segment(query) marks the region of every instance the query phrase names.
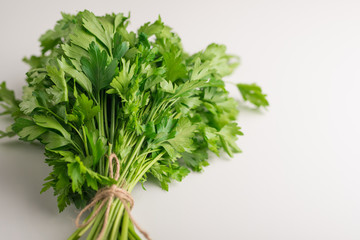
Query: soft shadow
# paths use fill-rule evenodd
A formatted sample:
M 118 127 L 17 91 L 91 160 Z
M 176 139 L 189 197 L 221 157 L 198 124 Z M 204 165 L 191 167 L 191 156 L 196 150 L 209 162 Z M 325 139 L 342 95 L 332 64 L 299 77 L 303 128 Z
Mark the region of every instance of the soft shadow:
M 41 151 L 44 152 L 44 148 L 42 144 L 38 142 L 31 142 L 33 143 L 26 142 L 16 139 L 16 137 L 11 137 L 13 138 L 5 138 L 1 140 L 0 144 L 1 146 L 5 146 L 7 148 L 16 148 L 23 147 L 27 148 L 27 146 L 31 146 L 33 149 L 37 149 L 37 151 Z
M 51 168 L 44 163 L 45 158 L 43 146 L 37 143 L 27 143 L 11 138 L 6 141 L 3 139 L 0 143 L 1 160 L 0 161 L 1 168 L 0 169 L 0 180 L 2 188 L 2 193 L 12 196 L 6 199 L 20 198 L 25 199 L 30 206 L 36 208 L 40 211 L 47 211 L 50 215 L 58 214 L 56 199 L 50 192 L 44 194 L 40 194 L 40 191 L 44 182 L 44 178 L 48 176 Z
M 249 114 L 262 115 L 268 111 L 268 109 L 266 108 L 261 107 L 261 108 L 254 107 L 253 105 L 237 100 L 239 108 L 238 106 L 238 108 L 240 112 L 240 114 L 247 113 L 245 114 Z

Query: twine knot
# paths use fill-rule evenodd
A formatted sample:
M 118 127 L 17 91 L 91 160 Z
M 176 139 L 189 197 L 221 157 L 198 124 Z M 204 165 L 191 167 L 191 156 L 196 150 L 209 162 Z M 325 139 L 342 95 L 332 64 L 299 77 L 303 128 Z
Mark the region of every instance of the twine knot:
M 131 210 L 134 204 L 134 200 L 129 192 L 115 184 L 111 185 L 113 186 L 103 188 L 98 191 L 93 199 L 78 215 L 75 221 L 75 223 L 78 228 L 87 226 L 99 213 L 103 206 L 107 203 L 104 221 L 102 229 L 97 238 L 99 240 L 103 237 L 107 225 L 109 214 L 112 202 L 114 197 L 118 198 L 122 203 L 130 219 L 134 225 L 144 236 L 147 240 L 151 240 L 147 232 L 146 232 L 140 227 L 131 214 Z M 114 153 L 109 156 L 109 165 L 110 177 L 117 181 L 119 179 L 120 165 L 119 159 Z M 86 211 L 95 206 L 99 202 L 101 202 L 99 206 L 88 220 L 82 224 L 80 224 L 80 218 Z M 116 168 L 116 173 L 114 178 L 113 174 L 113 169 L 112 162 L 115 158 Z

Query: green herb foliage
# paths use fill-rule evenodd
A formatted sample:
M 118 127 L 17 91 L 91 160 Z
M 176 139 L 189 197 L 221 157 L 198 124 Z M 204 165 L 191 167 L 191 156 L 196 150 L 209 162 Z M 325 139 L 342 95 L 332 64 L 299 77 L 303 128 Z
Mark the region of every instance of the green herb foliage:
M 32 67 L 27 74 L 27 86 L 24 87 L 22 100 L 16 100 L 13 92 L 6 89 L 5 83 L 0 84 L 0 97 L 1 105 L 5 111 L 1 114 L 10 114 L 14 119 L 14 124 L 5 132 L 0 132 L 1 136 L 12 136 L 16 134 L 24 141 L 40 141 L 45 147 L 46 163 L 54 169 L 45 180 L 43 192 L 52 187 L 58 200 L 58 206 L 60 211 L 73 202 L 80 209 L 89 202 L 99 188 L 116 183 L 131 191 L 138 182 L 145 182 L 149 175 L 158 180 L 163 189 L 168 190 L 169 184 L 172 180 L 181 181 L 191 170 L 200 171 L 207 165 L 208 149 L 218 155 L 222 149 L 230 156 L 240 151 L 236 144 L 237 136 L 243 134 L 235 121 L 238 113 L 236 100 L 229 97 L 224 85 L 223 77 L 232 73 L 238 64 L 238 58 L 227 54 L 225 46 L 212 43 L 204 50 L 192 55 L 183 51 L 180 38 L 159 19 L 152 23 L 146 23 L 136 32 L 128 32 L 127 27 L 130 19 L 122 14 L 114 14 L 98 17 L 87 10 L 74 15 L 63 14 L 53 30 L 48 30 L 40 39 L 43 54 L 23 59 Z M 105 235 L 107 239 L 138 239 L 120 201 L 115 200 L 111 210 L 109 222 Z M 269 106 L 265 96 L 257 85 L 237 84 L 244 99 L 258 107 Z M 121 160 L 120 179 L 116 182 L 109 177 L 107 156 L 114 152 Z M 103 212 L 93 222 L 88 239 L 94 239 L 102 225 Z M 78 239 L 86 229 L 79 229 L 69 239 Z

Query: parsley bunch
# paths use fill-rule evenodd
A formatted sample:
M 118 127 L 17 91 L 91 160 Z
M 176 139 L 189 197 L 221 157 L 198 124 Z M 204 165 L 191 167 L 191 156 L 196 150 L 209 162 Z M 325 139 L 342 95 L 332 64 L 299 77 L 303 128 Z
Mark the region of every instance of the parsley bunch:
M 0 132 L 1 137 L 18 135 L 24 141 L 40 141 L 45 147 L 46 163 L 54 169 L 46 179 L 42 191 L 53 188 L 58 201 L 58 207 L 60 211 L 73 202 L 78 208 L 83 208 L 94 196 L 100 188 L 114 184 L 120 185 L 124 183 L 123 188 L 130 192 L 138 182 L 144 183 L 150 175 L 158 180 L 163 189 L 168 190 L 168 184 L 173 180 L 181 181 L 191 170 L 200 171 L 207 165 L 208 149 L 218 155 L 222 148 L 229 156 L 241 151 L 236 144 L 237 136 L 243 134 L 235 121 L 238 113 L 236 100 L 229 97 L 224 85 L 223 77 L 232 73 L 238 64 L 238 58 L 227 54 L 224 45 L 211 44 L 204 50 L 192 55 L 183 51 L 180 38 L 159 19 L 153 23 L 146 23 L 135 32 L 128 32 L 129 17 L 119 14 L 114 14 L 98 17 L 86 10 L 75 15 L 62 14 L 62 19 L 58 21 L 54 29 L 48 31 L 40 37 L 42 51 L 41 55 L 23 59 L 32 67 L 27 74 L 27 85 L 23 89 L 23 96 L 21 100 L 16 99 L 13 92 L 7 89 L 5 83 L 0 84 L 0 101 L 5 111 L 1 114 L 10 114 L 15 122 L 4 132 Z M 111 207 L 109 220 L 104 239 L 140 239 L 119 200 L 114 200 Z M 244 99 L 259 107 L 266 107 L 268 103 L 260 87 L 254 84 L 237 84 Z M 104 211 L 101 212 L 89 226 L 78 229 L 69 239 L 77 239 L 90 229 L 87 239 L 95 239 L 102 225 Z M 114 152 L 120 159 L 120 177 L 118 182 L 109 177 L 109 165 L 108 156 Z

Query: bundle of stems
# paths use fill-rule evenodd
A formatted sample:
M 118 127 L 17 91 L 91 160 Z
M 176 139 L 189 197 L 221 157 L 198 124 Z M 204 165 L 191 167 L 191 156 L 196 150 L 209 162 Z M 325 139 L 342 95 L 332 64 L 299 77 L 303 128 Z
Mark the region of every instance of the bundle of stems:
M 48 31 L 40 37 L 42 51 L 41 55 L 23 59 L 31 66 L 27 74 L 27 84 L 23 89 L 23 96 L 21 100 L 16 99 L 13 92 L 7 89 L 5 83 L 0 84 L 0 101 L 5 110 L 2 114 L 10 114 L 15 122 L 5 131 L 0 131 L 1 137 L 18 135 L 24 141 L 40 141 L 45 147 L 46 163 L 54 169 L 45 180 L 43 191 L 52 188 L 57 198 L 59 211 L 72 203 L 82 209 L 105 190 L 110 191 L 110 197 L 97 202 L 86 220 L 91 220 L 76 230 L 68 239 L 77 239 L 86 234 L 88 239 L 112 239 L 140 239 L 135 230 L 130 211 L 126 210 L 131 204 L 131 192 L 138 183 L 144 183 L 150 175 L 157 180 L 163 189 L 168 190 L 168 184 L 173 180 L 181 181 L 191 170 L 200 171 L 207 165 L 208 149 L 218 155 L 222 149 L 230 156 L 240 151 L 236 144 L 237 136 L 242 134 L 236 122 L 238 102 L 228 96 L 223 77 L 232 73 L 238 64 L 238 58 L 227 54 L 225 46 L 211 43 L 205 50 L 191 55 L 183 51 L 180 38 L 160 18 L 152 23 L 146 23 L 135 32 L 128 31 L 129 17 L 119 14 L 97 16 L 86 10 L 75 15 L 64 14 L 53 29 Z M 236 84 L 244 100 L 258 107 L 266 107 L 268 103 L 260 87 L 255 84 Z M 122 192 L 126 198 L 116 197 L 109 189 Z M 109 156 L 116 156 L 120 164 L 115 164 Z M 114 170 L 120 174 L 114 178 Z

